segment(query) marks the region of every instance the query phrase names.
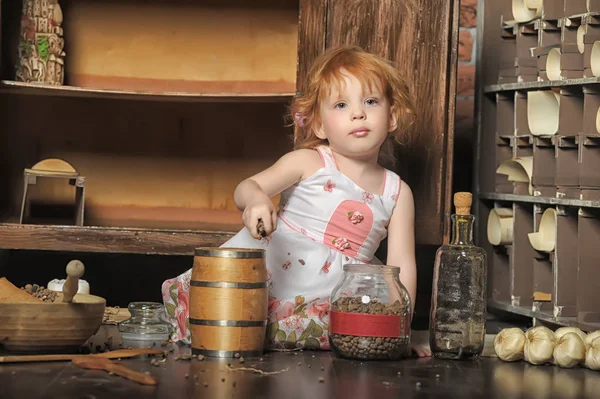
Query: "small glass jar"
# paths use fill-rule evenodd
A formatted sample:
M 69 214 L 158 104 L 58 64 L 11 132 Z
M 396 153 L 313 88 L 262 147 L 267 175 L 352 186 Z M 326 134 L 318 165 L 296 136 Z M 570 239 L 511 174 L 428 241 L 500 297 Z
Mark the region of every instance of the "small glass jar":
M 342 278 L 332 291 L 329 327 L 329 339 L 331 347 L 337 357 L 362 360 L 396 360 L 410 355 L 411 315 L 411 307 L 409 294 L 399 279 L 400 268 L 392 266 L 374 265 L 360 265 L 343 265 L 344 272 Z
M 125 345 L 133 347 L 139 347 L 146 346 L 150 343 L 159 343 L 168 339 L 170 335 L 170 325 L 164 320 L 164 308 L 163 304 L 152 302 L 132 302 L 127 306 L 132 317 L 119 324 L 119 330 Z

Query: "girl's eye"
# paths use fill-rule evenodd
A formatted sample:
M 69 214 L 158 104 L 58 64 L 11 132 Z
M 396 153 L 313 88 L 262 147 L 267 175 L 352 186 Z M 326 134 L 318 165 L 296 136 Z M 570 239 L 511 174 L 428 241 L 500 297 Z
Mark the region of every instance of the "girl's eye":
M 377 100 L 375 99 L 368 99 L 364 102 L 368 105 L 375 105 L 377 104 Z
M 342 109 L 346 107 L 348 105 L 344 103 L 339 103 L 335 105 L 334 108 L 338 109 Z

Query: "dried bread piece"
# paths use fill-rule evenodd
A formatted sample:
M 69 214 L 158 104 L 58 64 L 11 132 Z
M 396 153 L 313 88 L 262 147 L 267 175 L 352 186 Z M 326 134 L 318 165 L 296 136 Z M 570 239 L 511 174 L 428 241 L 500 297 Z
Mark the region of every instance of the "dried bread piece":
M 43 302 L 42 300 L 34 297 L 23 290 L 19 289 L 4 277 L 0 279 L 0 303 L 39 303 Z

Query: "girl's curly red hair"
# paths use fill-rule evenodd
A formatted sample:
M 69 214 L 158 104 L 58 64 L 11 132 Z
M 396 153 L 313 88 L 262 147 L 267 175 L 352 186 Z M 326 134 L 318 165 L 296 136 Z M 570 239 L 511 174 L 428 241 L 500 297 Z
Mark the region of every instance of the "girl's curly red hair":
M 330 49 L 316 59 L 307 76 L 307 82 L 305 90 L 293 99 L 290 109 L 290 116 L 293 121 L 294 129 L 294 149 L 313 148 L 328 142 L 318 138 L 315 133 L 321 122 L 319 112 L 321 99 L 328 95 L 333 87 L 339 88 L 343 83 L 342 70 L 355 76 L 363 86 L 372 89 L 374 85 L 384 93 L 391 106 L 391 111 L 397 117 L 398 125 L 396 130 L 389 133 L 388 138 L 380 150 L 379 159 L 383 164 L 394 165 L 394 142 L 402 143 L 401 137 L 406 133 L 415 120 L 415 107 L 407 84 L 398 71 L 390 62 L 376 55 L 369 53 L 358 47 L 353 46 Z

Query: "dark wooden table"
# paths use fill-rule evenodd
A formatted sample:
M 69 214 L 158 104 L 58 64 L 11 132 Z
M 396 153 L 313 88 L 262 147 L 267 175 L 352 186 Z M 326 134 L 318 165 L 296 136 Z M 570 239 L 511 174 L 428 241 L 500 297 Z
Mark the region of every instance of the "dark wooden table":
M 107 398 L 111 399 L 128 398 L 271 398 L 282 399 L 305 398 L 458 398 L 600 398 L 600 373 L 581 368 L 567 370 L 552 366 L 532 366 L 524 362 L 505 363 L 497 359 L 483 358 L 477 361 L 441 361 L 433 358 L 421 359 L 408 359 L 396 362 L 364 362 L 336 359 L 331 352 L 305 352 L 267 353 L 262 359 L 246 359 L 242 365 L 237 359 L 177 360 L 172 354 L 157 367 L 150 364 L 150 358 L 121 360 L 120 363 L 138 371 L 147 371 L 160 380 L 158 386 L 144 386 L 101 371 L 83 370 L 68 362 L 5 364 L 0 366 L 0 398 L 7 399 L 66 398 Z M 273 375 L 263 375 L 250 371 L 230 371 L 227 364 L 232 368 L 251 367 L 265 371 L 283 371 Z

